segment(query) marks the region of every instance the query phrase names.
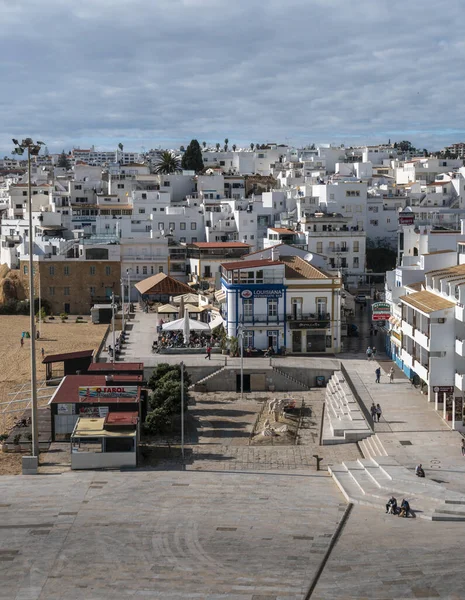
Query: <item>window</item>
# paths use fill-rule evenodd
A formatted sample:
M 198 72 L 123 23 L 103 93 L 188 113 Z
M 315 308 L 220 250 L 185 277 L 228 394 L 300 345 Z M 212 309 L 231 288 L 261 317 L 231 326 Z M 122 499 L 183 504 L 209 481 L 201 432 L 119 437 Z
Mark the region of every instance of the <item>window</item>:
M 54 296 L 55 294 L 55 287 L 49 287 L 49 294 L 50 296 Z
M 65 296 L 69 296 L 70 294 L 70 287 L 64 287 L 64 294 Z
M 317 298 L 316 301 L 317 312 L 319 317 L 324 316 L 325 318 L 327 311 L 327 299 L 325 298 Z
M 160 212 L 164 212 L 165 208 L 163 207 L 161 207 L 159 208 Z
M 69 276 L 69 266 L 65 266 L 64 269 L 64 274 L 65 276 Z
M 185 230 L 186 228 L 186 224 L 185 222 L 181 222 L 180 225 L 180 230 Z
M 168 181 L 164 181 L 163 184 L 164 187 L 170 187 L 170 182 Z
M 139 272 L 139 266 L 136 266 L 136 273 L 138 276 Z
M 159 230 L 163 230 L 164 228 L 164 223 L 162 222 L 158 222 L 158 228 Z
M 91 266 L 90 269 L 90 275 L 92 275 L 92 276 L 96 274 L 96 268 L 95 266 Z
M 254 235 L 251 235 L 250 238 L 252 240 L 254 240 Z
M 359 252 L 359 241 L 354 241 L 353 244 L 353 251 L 355 252 Z
M 124 184 L 117 184 L 117 189 L 124 189 Z
M 174 232 L 175 228 L 175 224 L 174 222 L 170 222 L 169 225 L 169 230 L 173 230 Z
M 248 319 L 249 321 L 252 317 L 253 313 L 253 299 L 243 299 L 243 313 L 244 319 Z
M 80 190 L 82 189 L 82 185 L 75 184 L 75 190 Z
M 278 313 L 278 300 L 273 298 L 269 299 L 268 298 L 267 305 L 268 313 L 268 317 L 277 317 Z
M 353 266 L 354 268 L 358 268 L 359 266 L 359 259 L 358 257 L 354 257 L 353 260 Z
M 23 196 L 27 196 L 27 191 L 23 191 L 22 194 Z M 19 205 L 20 207 L 22 206 L 20 205 Z
M 147 266 L 143 266 L 142 270 L 142 274 L 145 275 L 147 275 L 148 271 L 147 270 Z
M 106 276 L 110 276 L 111 274 L 111 268 L 110 266 L 106 266 L 105 269 L 105 274 Z
M 317 242 L 316 247 L 316 252 L 320 254 L 323 252 L 323 243 L 321 242 Z
M 246 348 L 253 348 L 254 346 L 254 332 L 252 331 L 243 331 L 243 347 Z
M 195 222 L 191 222 L 191 230 L 196 230 L 196 224 Z
M 138 212 L 140 213 L 138 214 L 145 214 L 145 208 L 139 208 Z
M 152 264 L 151 269 L 151 275 L 155 274 L 154 273 L 154 268 Z
M 163 273 L 163 266 L 159 266 L 159 273 Z
M 197 237 L 192 237 L 191 242 L 192 243 L 196 243 L 197 241 Z
M 378 226 L 378 220 L 370 220 L 370 225 L 377 226 Z
M 90 293 L 91 296 L 95 295 L 96 291 L 96 287 L 95 286 L 91 286 L 89 289 Z
M 23 273 L 24 275 L 28 275 L 28 267 L 29 266 L 25 265 L 23 267 Z
M 180 237 L 180 243 L 186 243 L 186 238 L 184 237 Z

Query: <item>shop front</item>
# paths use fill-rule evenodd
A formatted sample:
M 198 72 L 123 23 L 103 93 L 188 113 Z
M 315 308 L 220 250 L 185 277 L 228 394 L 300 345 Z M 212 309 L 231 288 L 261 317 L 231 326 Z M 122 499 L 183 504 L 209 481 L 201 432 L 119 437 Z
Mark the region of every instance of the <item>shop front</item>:
M 330 326 L 330 322 L 313 322 L 293 320 L 288 323 L 290 334 L 291 353 L 295 354 L 324 353 L 331 350 L 332 343 L 331 334 L 331 330 L 326 328 Z

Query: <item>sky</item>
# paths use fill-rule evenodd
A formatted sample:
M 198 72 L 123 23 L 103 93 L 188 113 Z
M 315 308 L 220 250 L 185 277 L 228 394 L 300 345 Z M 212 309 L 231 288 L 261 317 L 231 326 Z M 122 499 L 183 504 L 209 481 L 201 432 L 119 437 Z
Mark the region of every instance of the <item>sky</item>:
M 94 146 L 102 150 L 113 149 L 121 142 L 126 150 L 138 151 L 161 147 L 176 148 L 195 138 L 213 145 L 228 138 L 230 145 L 271 142 L 299 145 L 326 143 L 356 145 L 409 139 L 416 147 L 436 150 L 451 142 L 465 141 L 465 127 L 462 103 L 465 96 L 465 23 L 462 0 L 435 2 L 410 0 L 129 0 L 0 0 L 0 156 L 11 154 L 11 138 L 31 137 L 45 142 L 50 152 Z

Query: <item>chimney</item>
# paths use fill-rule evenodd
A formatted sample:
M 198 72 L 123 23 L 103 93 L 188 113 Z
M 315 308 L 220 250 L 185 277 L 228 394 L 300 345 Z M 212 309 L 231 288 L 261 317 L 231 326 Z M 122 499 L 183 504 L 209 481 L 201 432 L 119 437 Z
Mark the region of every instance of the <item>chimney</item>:
M 279 259 L 279 255 L 276 247 L 274 245 L 271 249 L 271 260 L 274 261 L 278 260 Z

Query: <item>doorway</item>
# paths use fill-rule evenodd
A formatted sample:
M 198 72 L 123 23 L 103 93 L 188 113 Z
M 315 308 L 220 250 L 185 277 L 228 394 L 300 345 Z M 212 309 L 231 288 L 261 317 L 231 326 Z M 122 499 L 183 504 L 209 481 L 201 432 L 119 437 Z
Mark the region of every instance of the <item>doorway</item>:
M 292 352 L 295 353 L 301 353 L 302 351 L 302 332 L 299 330 L 296 330 L 292 331 Z
M 70 314 L 70 303 L 65 303 L 64 306 L 64 311 L 66 314 Z
M 268 348 L 272 347 L 275 354 L 278 352 L 278 336 L 279 332 L 277 331 L 267 331 L 268 343 Z
M 250 374 L 243 374 L 243 392 L 246 393 L 250 393 L 251 391 L 250 376 L 251 378 Z M 240 373 L 236 375 L 236 392 L 239 393 L 241 392 L 241 377 Z

